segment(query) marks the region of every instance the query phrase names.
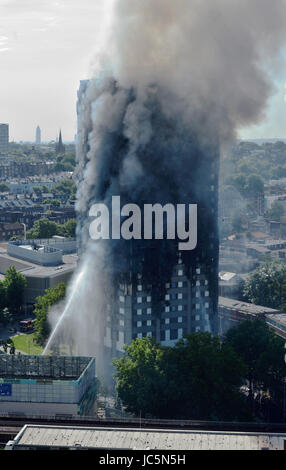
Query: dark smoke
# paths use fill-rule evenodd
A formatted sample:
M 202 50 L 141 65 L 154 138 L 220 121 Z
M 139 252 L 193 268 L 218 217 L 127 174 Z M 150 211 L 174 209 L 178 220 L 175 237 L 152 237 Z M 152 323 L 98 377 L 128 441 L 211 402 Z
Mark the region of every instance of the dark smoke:
M 120 195 L 123 203 L 173 203 L 198 204 L 199 216 L 199 246 L 194 252 L 181 255 L 190 273 L 198 260 L 217 266 L 217 183 L 219 156 L 222 147 L 234 138 L 238 129 L 262 120 L 266 102 L 273 90 L 266 68 L 276 63 L 286 32 L 286 5 L 284 0 L 276 0 L 274 4 L 267 0 L 121 0 L 114 2 L 112 22 L 95 57 L 91 81 L 81 84 L 78 106 L 77 169 L 78 190 L 77 194 L 78 234 L 83 262 L 86 267 L 84 279 L 85 295 L 75 295 L 71 315 L 77 319 L 73 324 L 79 325 L 83 322 L 88 333 L 83 337 L 78 326 L 68 333 L 81 353 L 94 354 L 95 343 L 104 336 L 104 319 L 116 301 L 116 285 L 139 273 L 147 273 L 148 282 L 152 285 L 155 301 L 159 305 L 163 287 L 177 258 L 177 244 L 170 242 L 127 242 L 114 240 L 97 243 L 96 248 L 89 240 L 89 210 L 93 203 L 102 202 L 110 206 L 112 195 Z M 214 300 L 218 285 L 213 273 L 207 272 Z M 101 327 L 94 331 L 95 317 L 102 317 Z

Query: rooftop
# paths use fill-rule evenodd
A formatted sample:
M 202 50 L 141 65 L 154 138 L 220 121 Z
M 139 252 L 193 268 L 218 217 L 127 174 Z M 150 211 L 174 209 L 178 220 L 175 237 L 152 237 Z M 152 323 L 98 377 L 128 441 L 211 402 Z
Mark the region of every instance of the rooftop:
M 5 273 L 10 266 L 15 266 L 17 271 L 20 272 L 27 277 L 41 277 L 41 278 L 49 276 L 50 277 L 57 276 L 61 272 L 69 272 L 74 270 L 77 264 L 77 260 L 78 258 L 76 254 L 68 254 L 62 256 L 63 263 L 57 266 L 44 266 L 12 257 L 8 255 L 5 248 L 0 246 L 0 280 L 3 280 Z
M 228 308 L 247 314 L 252 315 L 277 314 L 282 313 L 278 310 L 241 301 L 234 299 L 223 297 L 219 297 L 219 307 Z
M 22 447 L 38 446 L 42 448 L 64 448 L 95 449 L 156 450 L 238 450 L 261 450 L 265 449 L 274 450 L 283 450 L 286 434 L 227 432 L 195 431 L 177 430 L 131 429 L 74 427 L 30 425 L 26 425 L 20 432 L 14 441 L 17 446 Z

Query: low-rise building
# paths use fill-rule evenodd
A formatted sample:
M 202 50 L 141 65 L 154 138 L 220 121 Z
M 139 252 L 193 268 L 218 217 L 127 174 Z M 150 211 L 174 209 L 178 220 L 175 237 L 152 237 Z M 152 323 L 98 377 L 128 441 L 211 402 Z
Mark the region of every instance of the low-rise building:
M 63 264 L 63 255 L 66 254 L 76 253 L 77 247 L 76 239 L 72 238 L 68 238 L 57 236 L 52 237 L 54 238 L 39 240 L 37 239 L 33 240 L 24 240 L 10 241 L 7 246 L 7 254 L 10 256 L 44 266 L 57 266 Z
M 223 297 L 228 297 L 236 299 L 241 297 L 246 276 L 248 275 L 239 274 L 231 272 L 219 271 L 219 295 Z
M 46 289 L 54 287 L 60 283 L 68 284 L 77 266 L 77 256 L 76 252 L 66 252 L 69 254 L 65 254 L 58 248 L 57 254 L 60 253 L 61 260 L 60 264 L 44 266 L 39 263 L 40 259 L 41 253 L 34 253 L 36 257 L 38 254 L 37 264 L 35 261 L 24 259 L 14 255 L 7 253 L 7 246 L 3 245 L 0 248 L 0 280 L 3 280 L 7 269 L 11 266 L 15 266 L 16 270 L 22 274 L 27 279 L 27 285 L 24 292 L 24 303 L 23 307 L 25 314 L 32 312 L 37 297 L 45 294 Z M 59 248 L 61 242 L 50 238 L 51 245 L 46 246 L 58 246 Z M 39 245 L 43 242 L 47 242 L 47 240 L 38 240 Z M 21 251 L 29 251 L 22 247 Z M 13 246 L 17 248 L 17 245 L 11 245 Z M 67 245 L 67 250 L 69 246 Z
M 9 240 L 11 237 L 15 236 L 20 237 L 24 237 L 25 228 L 23 224 L 18 222 L 12 223 L 6 223 L 0 222 L 0 241 L 4 241 Z
M 1 412 L 20 416 L 27 415 L 55 416 L 60 415 L 73 416 L 91 414 L 94 406 L 96 394 L 95 358 L 89 357 L 82 357 L 15 355 L 0 354 L 0 406 Z
M 278 322 L 282 312 L 278 310 L 238 300 L 225 297 L 219 297 L 219 317 L 220 333 L 221 335 L 227 332 L 228 329 L 246 320 L 252 320 L 256 318 L 260 318 L 264 320 L 272 327 L 271 322 L 268 322 L 268 318 L 272 319 L 272 325 L 274 317 Z

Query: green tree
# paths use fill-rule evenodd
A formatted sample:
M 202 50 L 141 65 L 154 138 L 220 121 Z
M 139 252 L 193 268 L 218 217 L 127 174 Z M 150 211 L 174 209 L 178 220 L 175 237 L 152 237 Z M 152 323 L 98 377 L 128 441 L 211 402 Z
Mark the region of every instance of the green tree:
M 285 210 L 283 206 L 280 202 L 276 201 L 271 205 L 271 207 L 269 211 L 268 209 L 267 216 L 270 220 L 277 221 L 279 222 L 281 217 L 285 214 Z
M 43 193 L 47 193 L 49 192 L 49 188 L 47 186 L 43 185 L 44 186 L 33 186 L 33 191 L 38 195 L 42 194 Z
M 48 316 L 49 310 L 52 306 L 56 304 L 64 298 L 66 293 L 66 286 L 64 283 L 60 283 L 53 288 L 50 288 L 45 291 L 45 295 L 37 297 L 35 306 L 34 311 L 36 318 L 35 326 L 36 340 L 37 344 L 43 346 L 48 338 L 50 334 L 50 326 L 48 322 Z
M 269 392 L 275 402 L 280 404 L 282 412 L 282 404 L 284 380 L 286 373 L 286 366 L 284 358 L 285 352 L 284 346 L 285 342 L 270 329 L 264 320 L 259 319 L 249 320 L 243 322 L 236 327 L 231 328 L 225 335 L 224 344 L 230 345 L 235 352 L 241 357 L 246 367 L 246 373 L 245 378 L 247 379 L 249 387 L 249 399 L 253 407 L 254 394 L 258 391 Z
M 75 197 L 76 189 L 76 185 L 72 179 L 63 179 L 61 182 L 56 184 L 52 187 L 51 192 L 55 193 L 56 194 L 62 194 L 66 196 L 67 198 L 72 199 Z
M 113 362 L 116 368 L 115 377 L 117 381 L 116 387 L 119 397 L 129 412 L 140 415 L 144 417 L 148 414 L 160 417 L 164 412 L 163 400 L 161 400 L 163 391 L 166 385 L 162 371 L 163 348 L 155 343 L 151 338 L 145 338 L 141 340 L 138 339 L 132 342 L 129 346 L 125 346 L 125 355 L 119 359 L 115 359 Z
M 9 185 L 8 185 L 4 183 L 0 183 L 0 193 L 5 192 L 9 192 L 10 190 L 10 189 Z
M 200 332 L 188 335 L 177 343 L 174 348 L 167 349 L 165 365 L 168 388 L 168 392 L 172 397 L 176 397 L 175 403 L 169 405 L 173 412 L 173 417 L 212 420 L 243 420 L 248 419 L 249 415 L 241 394 L 240 389 L 245 371 L 242 361 L 229 345 L 221 344 L 218 337 L 213 337 L 208 333 Z
M 242 362 L 229 345 L 221 345 L 218 338 L 214 338 L 208 333 L 195 333 L 179 341 L 174 348 L 160 346 L 151 339 L 147 338 L 133 341 L 130 346 L 125 346 L 125 356 L 115 360 L 114 364 L 116 368 L 116 387 L 119 398 L 128 411 L 143 416 L 150 415 L 160 418 L 211 419 L 242 419 L 249 418 L 240 390 L 245 369 Z
M 24 239 L 23 238 L 23 237 L 18 235 L 17 237 L 17 235 L 13 235 L 10 239 L 10 241 L 16 241 Z
M 0 323 L 5 326 L 6 325 L 12 322 L 13 318 L 13 317 L 9 311 L 7 307 L 0 311 Z
M 286 264 L 273 260 L 263 262 L 256 270 L 255 270 L 249 275 L 245 283 L 244 292 L 244 296 L 251 302 L 255 304 L 276 309 L 283 308 L 286 302 Z
M 27 283 L 26 278 L 22 274 L 17 272 L 15 266 L 10 266 L 7 270 L 5 274 L 3 282 L 3 286 L 5 290 L 6 306 L 11 314 L 15 314 L 21 312 L 23 304 L 24 297 L 24 293 Z
M 45 199 L 43 202 L 43 204 L 48 204 L 52 206 L 53 207 L 59 207 L 61 203 L 59 200 L 55 199 Z
M 55 235 L 57 234 L 58 228 L 58 224 L 46 218 L 42 218 L 35 221 L 33 227 L 29 230 L 27 231 L 26 235 L 27 239 L 33 239 L 50 238 Z
M 76 223 L 76 219 L 71 219 L 63 224 L 59 224 L 50 220 L 46 218 L 36 220 L 32 228 L 28 231 L 26 235 L 27 239 L 33 239 L 50 238 L 55 235 L 63 236 L 68 237 L 75 237 Z
M 0 311 L 4 309 L 7 306 L 6 301 L 6 290 L 3 281 L 0 281 Z
M 75 237 L 76 233 L 76 220 L 74 219 L 70 219 L 70 220 L 63 224 L 62 229 L 63 236 L 68 237 Z
M 254 194 L 254 195 L 258 193 L 264 193 L 264 183 L 261 177 L 257 175 L 253 174 L 248 177 L 247 182 L 246 188 L 245 188 L 247 193 Z
M 13 341 L 12 342 L 10 345 L 10 353 L 11 355 L 15 355 L 15 347 Z
M 232 217 L 231 223 L 232 225 L 232 229 L 235 233 L 239 233 L 242 232 L 243 228 L 243 220 L 241 214 L 237 213 Z
M 241 193 L 244 194 L 244 191 L 247 183 L 247 179 L 245 175 L 240 173 L 235 175 L 234 175 L 231 180 L 232 185 Z

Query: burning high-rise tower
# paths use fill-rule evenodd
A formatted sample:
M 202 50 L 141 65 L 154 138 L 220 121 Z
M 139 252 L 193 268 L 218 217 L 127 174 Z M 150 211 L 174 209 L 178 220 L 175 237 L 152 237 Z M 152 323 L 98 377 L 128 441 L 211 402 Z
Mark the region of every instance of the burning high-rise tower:
M 95 252 L 95 264 L 97 250 L 101 252 L 102 272 L 107 269 L 109 286 L 101 314 L 104 319 L 101 337 L 113 356 L 134 339 L 150 336 L 162 344 L 174 345 L 183 335 L 200 330 L 217 334 L 218 268 L 218 241 L 217 222 L 219 143 L 216 134 L 200 135 L 196 132 L 197 125 L 207 130 L 207 116 L 198 112 L 196 125 L 192 129 L 174 113 L 165 110 L 163 105 L 168 91 L 153 85 L 146 87 L 144 100 L 139 105 L 139 94 L 137 89 L 124 89 L 108 76 L 102 75 L 100 79 L 82 82 L 79 92 L 78 110 L 79 122 L 77 147 L 79 196 L 84 190 L 86 203 L 81 207 L 81 195 L 78 204 L 78 235 L 81 241 L 81 251 L 85 252 L 88 246 Z M 179 251 L 177 239 L 148 240 L 132 238 L 128 240 L 118 239 L 91 241 L 89 231 L 91 220 L 89 213 L 94 202 L 103 202 L 111 209 L 112 196 L 119 196 L 126 204 L 133 203 L 142 208 L 147 204 L 159 204 L 163 207 L 167 204 L 197 204 L 198 222 L 198 242 L 195 250 Z M 105 135 L 100 135 L 101 129 L 93 126 L 97 107 L 107 114 L 109 130 Z M 93 159 L 90 144 L 93 134 L 98 156 Z M 136 132 L 137 142 L 131 141 L 130 134 Z M 175 104 L 176 97 L 170 93 L 169 100 Z M 94 95 L 94 102 L 89 98 Z M 88 173 L 91 177 L 86 179 Z

